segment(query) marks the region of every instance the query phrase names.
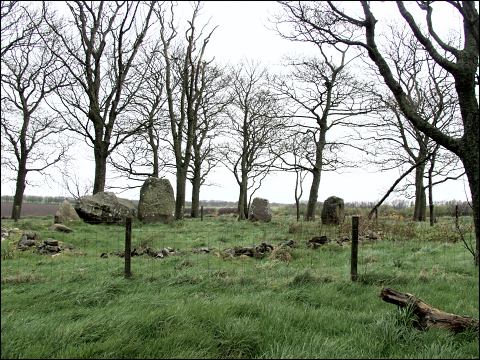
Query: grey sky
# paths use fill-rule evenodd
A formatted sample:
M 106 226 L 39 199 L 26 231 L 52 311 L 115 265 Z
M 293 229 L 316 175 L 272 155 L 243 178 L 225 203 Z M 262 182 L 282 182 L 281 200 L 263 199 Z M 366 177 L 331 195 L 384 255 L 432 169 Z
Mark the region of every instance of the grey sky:
M 207 21 L 210 17 L 210 26 L 219 25 L 207 48 L 208 56 L 214 56 L 217 61 L 224 64 L 228 63 L 233 64 L 245 59 L 257 61 L 268 66 L 273 72 L 280 64 L 283 55 L 315 54 L 315 48 L 309 45 L 294 43 L 282 39 L 273 31 L 268 29 L 271 25 L 268 21 L 279 8 L 275 2 L 262 1 L 258 2 L 248 2 L 208 1 L 204 5 L 201 21 Z M 345 170 L 340 173 L 324 172 L 321 181 L 318 200 L 322 201 L 329 196 L 334 195 L 342 197 L 347 201 L 374 201 L 380 199 L 399 174 L 398 170 L 373 174 L 374 168 Z M 220 167 L 210 174 L 208 182 L 216 185 L 202 187 L 200 196 L 201 200 L 219 200 L 236 201 L 238 197 L 238 187 L 231 172 Z M 294 174 L 274 173 L 267 177 L 256 196 L 265 197 L 272 202 L 293 203 Z M 93 182 L 94 168 L 93 151 L 83 144 L 78 144 L 70 153 L 76 159 L 68 166 L 74 170 L 83 183 Z M 33 195 L 54 196 L 58 195 L 69 196 L 68 192 L 62 187 L 61 177 L 52 169 L 52 178 L 45 180 L 29 173 L 30 181 L 38 185 L 34 187 L 28 185 L 24 194 Z M 445 183 L 435 188 L 433 200 L 466 200 L 466 193 L 470 194 L 466 177 L 458 181 Z M 396 12 L 392 10 L 393 3 L 381 2 L 374 10 L 380 20 Z M 7 182 L 2 174 L 1 195 L 11 195 L 14 191 L 14 182 Z M 121 196 L 133 199 L 139 199 L 139 189 L 122 192 Z M 311 177 L 306 176 L 303 199 L 307 200 Z M 189 2 L 179 3 L 179 9 L 189 9 Z M 191 197 L 191 187 L 187 182 L 187 202 Z M 175 181 L 174 175 L 167 175 L 173 186 Z M 450 16 L 447 12 L 439 18 Z M 113 183 L 107 179 L 107 187 Z

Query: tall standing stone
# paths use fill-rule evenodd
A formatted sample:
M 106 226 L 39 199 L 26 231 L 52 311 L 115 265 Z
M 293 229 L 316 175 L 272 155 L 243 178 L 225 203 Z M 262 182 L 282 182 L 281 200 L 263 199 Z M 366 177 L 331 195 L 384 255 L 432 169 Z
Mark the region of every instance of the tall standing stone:
M 267 199 L 259 198 L 254 198 L 250 207 L 249 215 L 249 219 L 253 221 L 257 221 L 270 222 L 272 218 L 272 213 L 269 205 L 269 201 Z
M 144 183 L 140 191 L 140 197 L 138 207 L 138 219 L 144 222 L 158 222 L 156 221 L 167 223 L 172 221 L 174 217 L 173 216 L 175 205 L 175 201 L 173 189 L 168 179 L 152 177 L 149 177 Z
M 323 204 L 321 215 L 322 224 L 333 224 L 337 225 L 343 222 L 345 214 L 344 207 L 344 199 L 334 196 L 330 196 L 332 197 L 327 198 Z

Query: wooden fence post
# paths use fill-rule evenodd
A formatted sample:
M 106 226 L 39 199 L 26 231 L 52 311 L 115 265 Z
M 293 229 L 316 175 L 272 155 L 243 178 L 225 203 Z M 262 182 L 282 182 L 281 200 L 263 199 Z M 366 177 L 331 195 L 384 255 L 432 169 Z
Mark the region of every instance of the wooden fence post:
M 352 281 L 356 281 L 358 277 L 357 271 L 358 255 L 358 247 L 359 225 L 359 216 L 352 216 L 352 232 L 351 255 L 351 279 Z
M 203 221 L 203 215 L 204 213 L 203 206 L 201 206 L 201 221 Z
M 132 222 L 132 218 L 130 217 L 126 217 L 125 222 L 126 226 L 125 239 L 125 253 L 124 251 L 125 266 L 124 277 L 126 278 L 130 278 L 132 274 L 131 273 L 131 240 Z

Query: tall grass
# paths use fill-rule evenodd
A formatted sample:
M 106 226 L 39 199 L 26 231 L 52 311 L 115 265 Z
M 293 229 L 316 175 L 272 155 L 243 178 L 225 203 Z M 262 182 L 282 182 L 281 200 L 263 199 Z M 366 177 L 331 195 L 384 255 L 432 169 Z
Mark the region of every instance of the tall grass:
M 362 239 L 359 254 L 359 282 L 349 281 L 350 246 L 333 241 L 315 250 L 308 248 L 305 242 L 313 236 L 324 234 L 333 240 L 350 235 L 349 225 L 328 227 L 315 223 L 303 223 L 293 229 L 291 219 L 280 219 L 268 224 L 242 222 L 226 217 L 202 222 L 192 219 L 165 225 L 146 225 L 134 223 L 131 247 L 149 246 L 157 249 L 170 246 L 181 254 L 160 259 L 141 256 L 132 258 L 132 279 L 123 279 L 123 259 L 111 253 L 123 250 L 124 228 L 120 226 L 90 225 L 79 222 L 71 224 L 75 231 L 71 234 L 53 233 L 47 219 L 25 219 L 14 225 L 11 221 L 2 221 L 2 227 L 33 228 L 44 238 L 51 237 L 72 245 L 74 249 L 55 257 L 37 254 L 33 251 L 18 252 L 15 247 L 21 232 L 2 242 L 1 323 L 1 358 L 479 358 L 478 334 L 468 333 L 454 335 L 444 330 L 418 331 L 410 325 L 410 315 L 378 299 L 382 285 L 413 293 L 431 305 L 449 312 L 479 317 L 478 272 L 461 243 L 455 240 L 450 222 L 439 223 L 433 229 L 417 224 L 389 221 L 381 222 L 377 227 L 362 221 L 361 237 L 370 232 L 377 232 L 378 240 Z M 267 256 L 262 259 L 222 257 L 221 250 L 233 246 L 258 244 L 263 241 L 275 245 L 289 239 L 296 240 L 297 247 L 288 250 L 290 258 Z M 211 253 L 193 254 L 192 248 L 210 247 Z M 107 258 L 100 258 L 101 253 L 109 253 Z

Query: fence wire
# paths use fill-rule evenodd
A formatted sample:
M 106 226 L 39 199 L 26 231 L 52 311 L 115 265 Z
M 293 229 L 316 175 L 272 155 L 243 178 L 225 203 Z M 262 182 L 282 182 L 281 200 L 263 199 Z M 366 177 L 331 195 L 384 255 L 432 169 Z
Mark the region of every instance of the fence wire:
M 215 277 L 229 278 L 232 284 L 236 281 L 267 281 L 271 276 L 290 276 L 307 272 L 319 277 L 344 280 L 349 278 L 350 254 L 351 218 L 346 218 L 344 224 L 337 226 L 325 226 L 320 221 L 308 222 L 281 219 L 272 223 L 238 222 L 232 216 L 203 221 L 192 219 L 166 224 L 145 224 L 134 222 L 132 228 L 132 246 L 131 269 L 134 277 L 142 277 L 150 281 L 170 279 L 167 284 L 179 284 L 183 282 L 199 282 Z M 380 219 L 376 222 L 360 218 L 360 240 L 358 254 L 358 272 L 361 281 L 375 281 L 381 283 L 401 281 L 403 277 L 415 277 L 420 281 L 454 272 L 468 274 L 475 271 L 473 258 L 465 248 L 452 221 L 445 219 L 431 227 L 427 224 L 388 218 Z M 2 285 L 11 282 L 96 280 L 99 274 L 122 278 L 124 270 L 125 226 L 121 224 L 104 225 L 91 224 L 69 233 L 60 233 L 42 229 L 42 239 L 37 239 L 35 246 L 22 251 L 18 249 L 18 244 L 2 245 Z M 39 253 L 37 246 L 49 238 L 58 240 L 60 252 Z M 462 221 L 464 236 L 469 242 L 474 242 L 472 220 L 466 217 Z M 324 243 L 312 247 L 309 241 L 322 236 Z M 261 247 L 263 242 L 265 251 L 255 254 L 255 249 Z M 249 255 L 252 248 L 254 256 Z

